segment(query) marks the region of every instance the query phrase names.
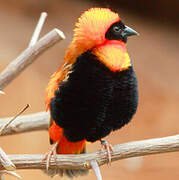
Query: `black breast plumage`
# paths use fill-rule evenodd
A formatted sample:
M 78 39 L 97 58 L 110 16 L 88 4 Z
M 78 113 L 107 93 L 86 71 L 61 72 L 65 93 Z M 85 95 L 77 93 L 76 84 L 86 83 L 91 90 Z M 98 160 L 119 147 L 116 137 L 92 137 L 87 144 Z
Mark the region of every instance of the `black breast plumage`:
M 130 121 L 132 117 L 135 113 L 137 108 L 138 100 L 138 93 L 136 76 L 132 66 L 127 69 L 120 72 L 112 72 L 93 55 L 88 51 L 78 57 L 76 62 L 72 66 L 71 71 L 67 80 L 59 83 L 59 89 L 55 92 L 55 96 L 52 100 L 50 105 L 51 111 L 51 116 L 60 127 L 64 128 L 64 133 L 68 140 L 72 142 L 79 141 L 83 139 L 93 142 L 102 138 L 108 135 L 111 131 L 119 129 Z

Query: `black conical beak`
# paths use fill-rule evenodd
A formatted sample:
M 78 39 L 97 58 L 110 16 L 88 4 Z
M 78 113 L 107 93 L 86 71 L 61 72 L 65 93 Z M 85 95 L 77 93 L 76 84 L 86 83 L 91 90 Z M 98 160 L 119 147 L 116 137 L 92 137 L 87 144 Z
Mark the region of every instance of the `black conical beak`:
M 124 37 L 126 37 L 134 35 L 139 35 L 139 33 L 138 33 L 134 30 L 131 28 L 127 26 L 124 27 L 126 28 L 122 31 L 121 35 Z

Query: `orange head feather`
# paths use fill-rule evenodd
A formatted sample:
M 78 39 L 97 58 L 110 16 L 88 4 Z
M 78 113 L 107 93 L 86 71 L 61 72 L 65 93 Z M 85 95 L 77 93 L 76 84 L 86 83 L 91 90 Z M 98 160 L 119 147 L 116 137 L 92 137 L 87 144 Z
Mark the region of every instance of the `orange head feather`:
M 127 36 L 135 35 L 138 33 L 126 26 L 122 23 L 118 14 L 114 12 L 107 8 L 91 8 L 83 13 L 76 24 L 74 31 L 74 35 L 73 40 L 71 44 L 67 50 L 65 56 L 64 61 L 71 64 L 75 62 L 77 57 L 86 51 L 91 50 L 93 54 L 97 56 L 99 60 L 107 66 L 110 70 L 115 71 L 127 69 L 131 65 L 129 56 L 128 56 L 125 43 L 127 39 Z M 105 36 L 109 33 L 114 33 L 114 37 L 109 36 L 109 38 Z M 116 27 L 112 27 L 117 23 L 120 23 Z M 116 30 L 113 28 L 118 28 L 119 31 L 113 32 Z M 111 26 L 113 30 L 110 30 Z
M 116 13 L 107 8 L 92 8 L 87 11 L 84 12 L 78 20 L 78 21 L 74 30 L 74 37 L 72 42 L 66 52 L 65 61 L 73 63 L 76 59 L 76 57 L 83 53 L 84 52 L 104 43 L 106 39 L 105 34 L 108 29 L 111 25 L 112 24 L 120 20 L 119 15 Z
M 108 29 L 111 25 L 112 24 L 120 20 L 120 19 L 117 13 L 112 12 L 110 9 L 104 8 L 92 8 L 87 11 L 83 13 L 76 24 L 76 28 L 74 30 L 74 43 L 77 43 L 79 47 L 81 45 L 85 46 L 85 48 L 89 49 L 93 48 L 93 47 L 104 43 L 105 41 L 105 34 Z

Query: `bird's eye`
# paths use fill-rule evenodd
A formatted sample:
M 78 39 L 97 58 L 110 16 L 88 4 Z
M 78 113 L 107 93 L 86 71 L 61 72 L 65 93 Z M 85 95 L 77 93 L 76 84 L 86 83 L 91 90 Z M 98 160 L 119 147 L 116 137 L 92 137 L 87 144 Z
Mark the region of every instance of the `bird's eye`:
M 118 32 L 116 33 L 120 32 L 121 32 L 121 31 L 120 27 L 116 26 L 113 27 L 114 32 Z
M 110 26 L 105 35 L 106 39 L 111 40 L 122 40 L 124 42 L 128 41 L 127 40 L 127 38 L 122 36 L 123 32 L 125 28 L 125 25 L 120 21 L 119 21 L 115 23 Z

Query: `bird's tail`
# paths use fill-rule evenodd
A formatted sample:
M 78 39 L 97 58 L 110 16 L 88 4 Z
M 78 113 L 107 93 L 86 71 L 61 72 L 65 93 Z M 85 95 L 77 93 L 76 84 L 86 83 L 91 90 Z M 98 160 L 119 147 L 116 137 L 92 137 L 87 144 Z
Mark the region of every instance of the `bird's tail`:
M 81 154 L 86 152 L 86 140 L 84 140 L 77 142 L 69 142 L 63 134 L 63 129 L 58 126 L 56 129 L 56 132 L 58 127 L 59 132 L 61 135 L 58 145 L 56 150 L 57 154 Z M 88 174 L 88 170 L 69 169 L 68 169 L 49 169 L 49 170 L 44 173 L 46 173 L 50 176 L 52 177 L 56 175 L 57 174 L 62 177 L 65 175 L 70 178 L 76 177 L 79 176 L 87 175 Z M 55 124 L 51 126 L 55 126 L 52 128 L 55 128 L 56 124 Z M 54 137 L 52 136 L 54 135 L 50 134 L 51 137 Z M 52 138 L 49 139 L 53 140 Z M 54 133 L 54 130 L 53 131 Z

